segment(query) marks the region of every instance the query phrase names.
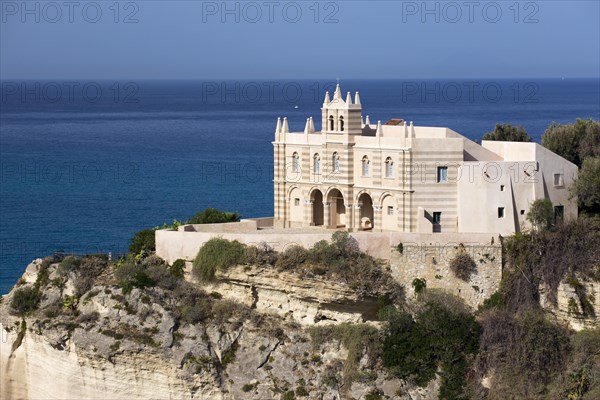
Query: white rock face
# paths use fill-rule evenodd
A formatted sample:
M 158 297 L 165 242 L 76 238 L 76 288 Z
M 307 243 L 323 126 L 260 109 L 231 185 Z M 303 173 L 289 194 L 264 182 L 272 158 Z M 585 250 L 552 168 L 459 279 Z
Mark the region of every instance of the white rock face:
M 597 282 L 587 281 L 581 278 L 577 283 L 583 291 L 585 298 L 594 311 L 593 315 L 586 315 L 582 312 L 581 301 L 577 293 L 576 289 L 565 280 L 560 283 L 557 289 L 556 296 L 556 305 L 549 301 L 546 294 L 551 290 L 547 287 L 541 287 L 540 290 L 541 295 L 540 300 L 542 307 L 554 314 L 560 320 L 568 324 L 570 328 L 579 331 L 585 329 L 593 329 L 600 326 L 600 321 L 599 317 L 600 309 L 600 286 Z
M 20 346 L 13 353 L 11 350 L 17 335 L 13 333 L 6 336 L 1 345 L 1 362 L 3 370 L 1 383 L 3 399 L 145 399 L 153 398 L 162 399 L 222 399 L 223 395 L 217 387 L 199 387 L 197 392 L 186 378 L 179 376 L 175 368 L 160 358 L 146 354 L 140 354 L 136 356 L 128 356 L 126 360 L 113 359 L 114 363 L 99 359 L 90 358 L 90 354 L 81 354 L 73 344 L 61 351 L 53 348 L 44 337 L 29 333 L 26 334 Z
M 306 399 L 331 399 L 360 398 L 376 390 L 389 398 L 412 399 L 434 400 L 435 391 L 422 396 L 395 378 L 387 375 L 384 369 L 369 362 L 366 352 L 357 362 L 357 372 L 377 375 L 375 381 L 355 382 L 350 388 L 331 383 L 331 373 L 341 382 L 348 351 L 337 338 L 313 348 L 310 334 L 298 321 L 314 325 L 317 318 L 319 324 L 347 321 L 362 321 L 361 312 L 344 313 L 325 308 L 330 304 L 356 300 L 354 293 L 341 285 L 320 280 L 300 279 L 291 275 L 233 269 L 228 278 L 230 282 L 219 288 L 224 297 L 234 298 L 253 306 L 255 311 L 241 311 L 222 321 L 212 317 L 193 324 L 179 324 L 173 313 L 172 293 L 159 288 L 134 289 L 127 295 L 105 277 L 75 303 L 76 312 L 59 311 L 58 316 L 50 317 L 45 313 L 58 301 L 71 291 L 72 283 L 57 287 L 52 281 L 57 276 L 55 264 L 49 271 L 50 280 L 43 288 L 42 309 L 24 319 L 11 315 L 9 306 L 14 290 L 0 302 L 0 399 L 125 399 L 129 400 L 166 399 L 249 399 L 260 400 L 281 398 L 284 393 L 302 388 L 307 394 Z M 28 266 L 22 288 L 37 281 L 40 261 Z M 401 386 L 406 394 L 395 395 Z M 319 320 L 324 315 L 331 319 Z
M 272 268 L 250 267 L 239 266 L 231 269 L 220 275 L 221 279 L 217 284 L 206 286 L 206 290 L 218 292 L 226 298 L 241 303 L 258 311 L 273 314 L 306 326 L 346 323 L 361 323 L 365 321 L 362 308 L 377 308 L 376 303 L 372 304 L 361 300 L 348 286 L 316 278 L 307 278 L 301 279 L 296 275 L 290 273 L 278 271 Z

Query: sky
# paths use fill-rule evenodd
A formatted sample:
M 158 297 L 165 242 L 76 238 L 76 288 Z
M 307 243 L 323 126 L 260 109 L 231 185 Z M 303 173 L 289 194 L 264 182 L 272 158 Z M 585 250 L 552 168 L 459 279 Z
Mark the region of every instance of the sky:
M 426 1 L 228 1 L 169 1 L 159 0 L 125 1 L 0 1 L 0 79 L 147 79 L 340 78 L 344 79 L 411 78 L 571 78 L 600 76 L 600 1 Z

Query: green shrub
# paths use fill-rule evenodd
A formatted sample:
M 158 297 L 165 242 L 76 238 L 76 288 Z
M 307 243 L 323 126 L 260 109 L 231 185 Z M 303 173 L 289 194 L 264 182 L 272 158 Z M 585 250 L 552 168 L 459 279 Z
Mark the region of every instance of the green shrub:
M 16 290 L 11 301 L 11 308 L 17 313 L 22 315 L 30 312 L 36 310 L 38 306 L 41 299 L 41 293 L 37 287 L 25 287 Z
M 87 255 L 81 259 L 80 263 L 76 270 L 73 284 L 74 284 L 76 293 L 81 296 L 89 290 L 90 290 L 98 276 L 105 271 L 108 265 L 108 261 L 106 257 L 102 255 Z
M 129 260 L 115 269 L 115 276 L 119 285 L 123 290 L 124 293 L 129 293 L 134 288 L 138 288 L 142 289 L 146 287 L 150 287 L 154 286 L 156 282 L 150 278 L 145 268 L 131 260 Z
M 414 290 L 416 295 L 423 294 L 426 289 L 427 285 L 425 279 L 415 278 L 412 282 L 412 286 Z
M 397 245 L 396 250 L 397 250 L 399 254 L 403 254 L 404 248 L 403 244 L 402 242 Z
M 281 399 L 284 400 L 295 400 L 295 392 L 290 390 L 283 394 Z
M 553 225 L 554 221 L 554 211 L 552 203 L 549 199 L 537 199 L 532 202 L 529 210 L 526 216 L 527 220 L 530 221 L 534 228 L 534 229 L 539 230 L 549 229 Z
M 478 307 L 479 311 L 483 311 L 493 309 L 499 309 L 505 307 L 505 301 L 504 296 L 502 292 L 494 292 L 490 297 L 485 299 L 483 303 Z
M 254 384 L 244 384 L 242 387 L 242 391 L 245 392 L 249 392 L 253 390 L 254 390 L 255 386 Z
M 471 256 L 464 250 L 460 250 L 453 258 L 449 263 L 449 267 L 456 277 L 466 282 L 470 280 L 471 276 L 477 272 L 477 267 L 475 262 Z
M 318 264 L 330 267 L 332 266 L 336 266 L 341 263 L 341 259 L 337 247 L 332 245 L 324 239 L 315 243 L 308 253 L 308 261 L 314 264 Z
M 185 273 L 185 261 L 181 259 L 177 259 L 168 269 L 170 274 L 174 276 L 179 278 L 183 278 Z
M 305 397 L 309 395 L 309 393 L 305 386 L 304 386 L 300 385 L 302 386 L 298 386 L 295 391 L 296 396 L 303 397 Z
M 365 400 L 382 400 L 384 399 L 383 394 L 383 392 L 377 389 L 374 389 L 365 395 Z
M 408 312 L 399 312 L 392 317 L 383 343 L 382 360 L 384 366 L 401 379 L 412 377 L 417 384 L 423 387 L 435 377 L 437 370 L 441 370 L 441 381 L 439 399 L 454 399 L 463 398 L 468 368 L 467 357 L 477 352 L 479 342 L 480 328 L 474 317 L 467 311 L 465 307 L 452 298 L 438 297 L 428 297 L 423 305 L 418 309 L 414 318 Z
M 283 270 L 295 270 L 306 262 L 309 256 L 309 252 L 302 246 L 295 245 L 287 248 L 284 252 L 279 255 L 275 264 L 276 268 Z
M 64 258 L 60 263 L 58 268 L 58 272 L 62 275 L 66 275 L 73 271 L 77 270 L 81 263 L 81 258 L 77 257 L 78 256 L 69 255 Z
M 324 343 L 335 340 L 340 341 L 347 350 L 348 354 L 343 367 L 343 377 L 344 387 L 349 388 L 358 375 L 358 363 L 362 357 L 365 349 L 372 363 L 378 357 L 377 350 L 379 339 L 379 334 L 377 329 L 367 324 L 356 324 L 342 323 L 344 324 L 325 326 L 317 326 L 309 328 L 313 346 L 316 349 Z M 314 355 L 319 357 L 318 360 L 321 359 L 319 355 Z
M 245 248 L 243 244 L 237 241 L 231 241 L 221 238 L 212 238 L 201 247 L 193 263 L 193 272 L 195 277 L 201 281 L 205 282 L 214 281 L 216 270 L 224 271 L 233 266 L 243 263 L 245 259 Z
M 139 254 L 143 251 L 148 253 L 155 251 L 155 229 L 145 229 L 135 233 L 131 241 L 128 249 L 130 254 L 134 254 L 135 255 Z
M 263 242 L 257 246 L 248 246 L 246 249 L 246 263 L 254 265 L 275 265 L 276 261 L 278 260 L 278 256 L 274 249 L 267 244 Z
M 482 140 L 499 141 L 529 142 L 533 139 L 528 135 L 525 129 L 521 126 L 514 126 L 510 124 L 496 124 L 494 131 L 485 133 Z
M 203 211 L 197 213 L 188 220 L 187 224 L 198 224 L 221 223 L 234 222 L 239 221 L 240 217 L 237 213 L 224 212 L 214 208 L 207 208 Z
M 483 332 L 480 345 L 479 366 L 482 375 L 489 371 L 494 371 L 495 379 L 495 384 L 491 394 L 491 398 L 540 398 L 538 394 L 543 394 L 546 387 L 563 369 L 567 361 L 570 344 L 568 330 L 547 320 L 541 311 L 527 311 L 514 316 L 504 311 L 494 311 L 484 315 L 482 322 Z
M 225 369 L 227 365 L 235 360 L 236 356 L 236 352 L 239 346 L 237 342 L 233 342 L 233 343 L 229 349 L 222 354 L 221 364 L 223 368 L 224 369 Z

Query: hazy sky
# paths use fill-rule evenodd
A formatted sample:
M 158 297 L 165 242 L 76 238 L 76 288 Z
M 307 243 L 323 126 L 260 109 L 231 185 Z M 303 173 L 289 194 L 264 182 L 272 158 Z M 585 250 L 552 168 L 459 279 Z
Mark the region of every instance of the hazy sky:
M 256 1 L 224 2 L 148 0 L 124 2 L 106 1 L 12 1 L 0 0 L 0 73 L 2 79 L 85 78 L 335 78 L 466 78 L 595 77 L 600 76 L 600 1 L 467 1 L 323 1 Z

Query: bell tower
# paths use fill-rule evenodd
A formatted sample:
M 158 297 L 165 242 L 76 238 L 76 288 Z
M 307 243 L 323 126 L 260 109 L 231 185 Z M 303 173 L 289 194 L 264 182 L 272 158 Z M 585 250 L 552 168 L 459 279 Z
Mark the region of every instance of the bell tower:
M 322 110 L 322 132 L 329 134 L 354 135 L 360 135 L 362 132 L 362 106 L 360 102 L 360 98 L 357 91 L 353 102 L 350 92 L 347 93 L 345 102 L 342 96 L 340 86 L 338 83 L 332 99 L 331 99 L 328 91 L 326 93 Z

